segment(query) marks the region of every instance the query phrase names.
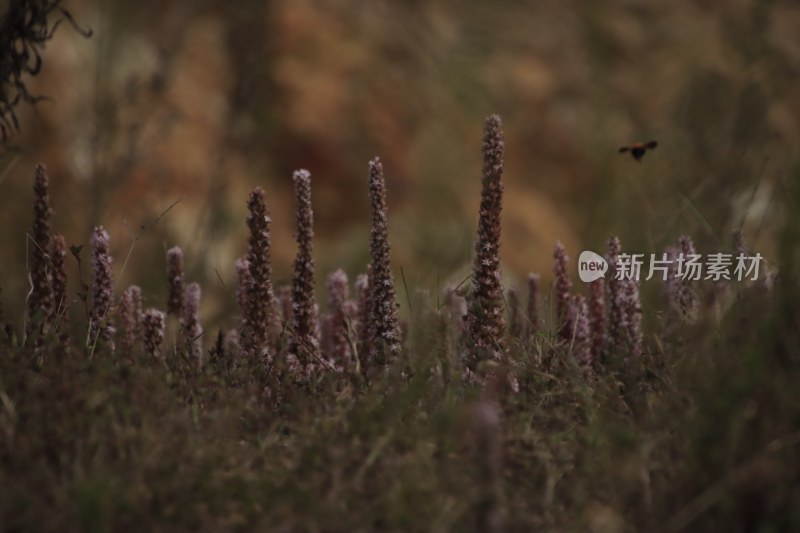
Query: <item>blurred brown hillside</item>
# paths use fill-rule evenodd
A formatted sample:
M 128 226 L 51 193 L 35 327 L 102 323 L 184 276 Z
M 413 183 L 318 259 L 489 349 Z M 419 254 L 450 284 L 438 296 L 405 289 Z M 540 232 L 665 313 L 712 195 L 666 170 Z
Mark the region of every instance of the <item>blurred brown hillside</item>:
M 25 233 L 30 226 L 33 164 L 43 160 L 50 170 L 55 230 L 65 233 L 69 243 L 86 243 L 92 225 L 110 228 L 118 275 L 138 229 L 180 198 L 180 202 L 136 242 L 120 284 L 145 284 L 150 295 L 162 294 L 163 251 L 176 243 L 186 250 L 190 277 L 203 282 L 217 312 L 232 308 L 233 262 L 245 249 L 244 209 L 248 190 L 258 183 L 265 187 L 272 212 L 275 268 L 279 280 L 288 280 L 294 252 L 290 171 L 306 167 L 312 172 L 318 277 L 341 265 L 352 275 L 365 269 L 367 245 L 367 160 L 380 154 L 387 172 L 395 265 L 412 285 L 432 286 L 465 271 L 471 256 L 480 186 L 480 137 L 484 116 L 497 111 L 504 118 L 506 139 L 506 189 L 502 256 L 506 271 L 520 277 L 532 269 L 550 276 L 552 246 L 561 239 L 574 259 L 583 247 L 600 249 L 609 233 L 619 234 L 629 248 L 652 253 L 687 231 L 707 250 L 723 247 L 731 228 L 742 224 L 751 243 L 769 250 L 771 230 L 782 215 L 771 209 L 789 169 L 797 165 L 800 142 L 800 4 L 794 1 L 738 0 L 734 2 L 563 1 L 273 1 L 142 2 L 71 0 L 63 4 L 94 36 L 85 40 L 64 24 L 43 52 L 44 67 L 30 88 L 53 99 L 21 110 L 21 131 L 0 157 L 0 194 L 3 204 L 0 255 L 4 293 L 19 302 L 24 297 Z M 615 152 L 620 144 L 657 138 L 661 145 L 640 164 Z

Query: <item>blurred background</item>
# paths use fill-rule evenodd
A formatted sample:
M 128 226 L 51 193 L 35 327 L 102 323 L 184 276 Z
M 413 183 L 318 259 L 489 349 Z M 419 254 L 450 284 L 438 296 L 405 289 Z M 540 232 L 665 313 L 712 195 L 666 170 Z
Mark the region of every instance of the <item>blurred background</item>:
M 21 128 L 0 153 L 0 279 L 8 314 L 20 320 L 26 291 L 26 233 L 31 225 L 34 164 L 42 160 L 50 171 L 54 231 L 65 234 L 69 244 L 87 244 L 92 226 L 103 224 L 111 233 L 119 290 L 134 282 L 144 286 L 146 305 L 165 306 L 165 249 L 177 244 L 185 250 L 188 279 L 203 282 L 206 315 L 213 321 L 235 314 L 235 259 L 246 252 L 246 193 L 256 185 L 264 186 L 272 216 L 273 259 L 276 286 L 289 283 L 295 250 L 291 171 L 302 167 L 312 171 L 318 289 L 323 291 L 325 274 L 341 266 L 352 277 L 365 270 L 368 252 L 367 161 L 378 154 L 384 161 L 389 195 L 392 251 L 401 303 L 405 304 L 400 268 L 407 287 L 435 290 L 464 278 L 469 270 L 480 198 L 481 134 L 485 116 L 497 112 L 504 118 L 506 145 L 505 190 L 501 255 L 508 283 L 520 283 L 531 270 L 550 280 L 554 242 L 562 240 L 574 261 L 582 249 L 604 250 L 608 235 L 619 235 L 627 251 L 656 253 L 685 233 L 692 234 L 701 252 L 730 251 L 730 230 L 742 226 L 748 245 L 769 256 L 776 227 L 790 214 L 781 207 L 786 181 L 797 177 L 800 137 L 800 3 L 788 0 L 652 2 L 644 0 L 459 1 L 245 0 L 230 1 L 70 0 L 63 3 L 80 26 L 95 32 L 88 40 L 64 23 L 44 49 L 42 72 L 28 83 L 32 92 L 52 98 L 33 107 L 20 105 Z M 639 163 L 616 150 L 622 145 L 654 138 L 660 145 Z M 72 277 L 77 266 L 68 258 Z

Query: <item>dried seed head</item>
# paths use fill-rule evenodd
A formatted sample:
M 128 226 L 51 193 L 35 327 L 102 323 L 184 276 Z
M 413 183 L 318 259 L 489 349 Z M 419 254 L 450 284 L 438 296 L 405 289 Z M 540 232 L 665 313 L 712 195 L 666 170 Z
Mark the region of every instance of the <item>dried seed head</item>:
M 249 270 L 249 264 L 246 258 L 242 257 L 235 261 L 235 267 L 237 275 L 237 286 L 236 290 L 237 302 L 240 313 L 239 325 L 237 327 L 238 334 L 242 336 L 247 328 L 247 321 L 248 291 L 252 281 Z
M 269 227 L 271 220 L 268 215 L 264 192 L 260 187 L 256 187 L 249 194 L 247 223 L 250 233 L 247 260 L 249 276 L 246 294 L 245 319 L 246 326 L 242 333 L 243 348 L 254 357 L 270 359 L 269 333 L 277 323 L 274 306 L 274 299 L 271 276 L 272 270 L 270 259 L 271 244 Z
M 593 364 L 597 364 L 602 356 L 607 342 L 605 307 L 605 282 L 604 278 L 599 278 L 589 284 L 589 298 L 588 303 L 589 323 L 591 342 L 591 353 Z
M 574 336 L 572 341 L 573 351 L 578 362 L 587 372 L 591 372 L 593 367 L 592 347 L 590 330 L 589 313 L 586 300 L 583 295 L 575 295 L 572 300 L 571 311 L 572 317 L 571 321 L 574 325 Z
M 94 347 L 101 342 L 113 351 L 114 347 L 113 338 L 114 331 L 112 317 L 113 310 L 112 305 L 113 286 L 112 275 L 112 258 L 110 254 L 109 233 L 101 226 L 95 228 L 91 238 L 93 282 L 91 299 L 92 303 L 90 315 L 91 322 L 90 329 L 90 346 Z
M 473 287 L 469 296 L 464 343 L 467 367 L 474 373 L 481 361 L 505 359 L 503 300 L 499 253 L 501 230 L 502 197 L 504 188 L 502 179 L 504 142 L 502 128 L 502 122 L 499 116 L 491 115 L 486 121 L 483 136 L 483 165 L 482 188 L 478 230 L 473 269 Z
M 68 320 L 67 308 L 68 306 L 67 297 L 67 279 L 65 261 L 67 250 L 66 239 L 61 235 L 55 235 L 51 241 L 51 248 L 50 253 L 52 269 L 52 288 L 54 304 L 53 311 L 53 324 L 59 326 Z
M 385 370 L 392 359 L 399 355 L 401 347 L 401 334 L 397 311 L 397 305 L 394 281 L 391 269 L 390 254 L 390 246 L 388 234 L 388 209 L 386 199 L 386 190 L 382 163 L 378 157 L 369 162 L 369 183 L 371 207 L 370 264 L 371 269 L 370 278 L 368 327 L 370 348 L 369 367 L 375 371 Z
M 327 279 L 329 314 L 327 331 L 328 347 L 328 352 L 324 355 L 342 369 L 352 366 L 350 349 L 347 332 L 347 326 L 349 318 L 347 314 L 347 303 L 349 299 L 349 287 L 347 274 L 343 270 L 339 269 L 330 274 Z
M 136 285 L 131 285 L 123 294 L 120 300 L 119 309 L 119 313 L 123 330 L 121 346 L 124 355 L 131 355 L 135 345 L 142 337 L 142 292 L 140 287 Z
M 52 282 L 52 266 L 50 261 L 51 239 L 50 217 L 52 213 L 49 196 L 49 181 L 45 165 L 40 163 L 36 165 L 34 187 L 34 219 L 31 234 L 31 278 L 32 286 L 28 304 L 28 320 L 26 330 L 28 334 L 39 333 L 51 324 L 55 309 Z
M 356 328 L 358 340 L 357 345 L 357 353 L 362 372 L 365 373 L 368 365 L 368 357 L 370 352 L 371 346 L 369 335 L 369 308 L 370 294 L 369 274 L 362 273 L 358 275 L 355 282 L 356 298 L 356 307 L 357 319 Z
M 199 313 L 201 294 L 201 288 L 198 283 L 194 282 L 186 286 L 185 297 L 185 301 L 183 307 L 183 315 L 181 318 L 181 339 L 188 352 L 189 357 L 196 362 L 198 366 L 202 366 L 203 360 L 203 329 L 200 322 Z
M 152 308 L 145 311 L 142 317 L 143 341 L 145 353 L 151 357 L 156 358 L 160 356 L 160 349 L 164 340 L 165 332 L 165 315 L 162 311 Z
M 679 256 L 684 262 L 697 253 L 692 240 L 689 236 L 681 236 L 678 247 L 669 247 L 665 253 L 670 262 L 665 285 L 668 299 L 683 320 L 689 323 L 695 323 L 699 316 L 699 298 L 693 287 L 691 280 L 679 275 Z
M 527 280 L 528 293 L 527 312 L 527 318 L 528 322 L 526 330 L 529 342 L 535 336 L 539 328 L 539 313 L 538 309 L 539 303 L 539 295 L 540 275 L 533 273 L 529 273 Z
M 561 243 L 557 242 L 554 254 L 554 272 L 555 276 L 554 287 L 554 292 L 556 311 L 556 315 L 559 325 L 559 335 L 561 339 L 567 342 L 571 342 L 573 337 L 575 325 L 573 321 L 574 315 L 571 311 L 572 303 L 572 294 L 571 296 L 572 285 L 568 271 L 568 258 L 565 249 Z
M 305 376 L 309 377 L 320 356 L 319 343 L 317 332 L 319 327 L 315 308 L 313 244 L 313 213 L 311 201 L 311 174 L 306 170 L 294 171 L 293 178 L 296 207 L 296 237 L 298 245 L 298 251 L 294 262 L 292 288 L 292 327 L 289 348 L 289 352 L 297 358 Z
M 183 312 L 184 298 L 184 258 L 183 253 L 180 247 L 176 246 L 169 249 L 166 254 L 167 260 L 168 293 L 167 308 L 167 314 L 176 317 L 181 317 Z
M 619 239 L 611 236 L 608 243 L 608 255 L 607 259 L 609 266 L 607 280 L 609 309 L 608 318 L 608 332 L 610 349 L 624 354 L 641 355 L 643 341 L 641 326 L 642 311 L 639 297 L 638 282 L 632 279 L 617 279 L 616 273 L 618 268 L 621 246 Z

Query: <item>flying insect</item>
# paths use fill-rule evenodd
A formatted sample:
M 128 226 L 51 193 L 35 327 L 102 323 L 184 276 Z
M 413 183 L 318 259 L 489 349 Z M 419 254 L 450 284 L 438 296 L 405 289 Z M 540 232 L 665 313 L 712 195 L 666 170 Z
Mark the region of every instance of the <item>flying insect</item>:
M 640 142 L 627 146 L 622 146 L 617 152 L 622 153 L 630 152 L 632 156 L 636 161 L 640 162 L 647 150 L 655 149 L 658 145 L 657 141 L 652 140 L 644 144 Z

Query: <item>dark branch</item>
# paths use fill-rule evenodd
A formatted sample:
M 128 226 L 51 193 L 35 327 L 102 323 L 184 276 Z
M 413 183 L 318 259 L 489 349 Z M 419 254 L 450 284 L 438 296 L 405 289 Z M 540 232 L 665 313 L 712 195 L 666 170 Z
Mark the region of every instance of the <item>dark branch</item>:
M 8 9 L 0 18 L 0 144 L 5 144 L 12 133 L 20 129 L 16 109 L 17 105 L 22 102 L 35 106 L 37 102 L 46 98 L 31 94 L 22 78 L 26 75 L 35 76 L 40 72 L 42 65 L 41 51 L 53 36 L 55 31 L 62 21 L 66 20 L 80 35 L 87 38 L 92 35 L 92 30 L 85 30 L 78 25 L 68 10 L 61 6 L 61 0 L 11 0 Z M 51 23 L 49 19 L 54 12 L 62 15 Z

